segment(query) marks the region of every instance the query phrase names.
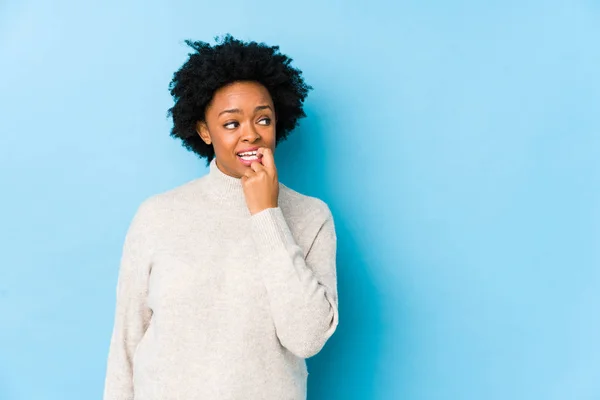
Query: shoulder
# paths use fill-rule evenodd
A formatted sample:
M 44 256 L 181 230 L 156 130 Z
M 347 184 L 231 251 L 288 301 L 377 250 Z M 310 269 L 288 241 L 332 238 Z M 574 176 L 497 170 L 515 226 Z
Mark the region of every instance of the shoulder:
M 286 217 L 293 219 L 299 219 L 307 221 L 311 221 L 322 224 L 324 222 L 328 219 L 333 219 L 333 218 L 330 208 L 326 202 L 319 198 L 303 194 L 280 183 L 280 188 L 279 205 Z
M 144 220 L 151 219 L 155 220 L 165 216 L 180 208 L 198 201 L 198 196 L 203 193 L 202 188 L 205 180 L 203 176 L 183 183 L 172 188 L 151 195 L 144 199 L 139 205 L 137 209 L 135 218 Z

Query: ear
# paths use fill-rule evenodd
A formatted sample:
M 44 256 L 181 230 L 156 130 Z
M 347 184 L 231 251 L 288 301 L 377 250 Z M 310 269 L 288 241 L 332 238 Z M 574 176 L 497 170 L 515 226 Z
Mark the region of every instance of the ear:
M 196 124 L 196 131 L 202 139 L 209 146 L 212 142 L 209 131 L 207 125 L 205 121 L 197 121 Z

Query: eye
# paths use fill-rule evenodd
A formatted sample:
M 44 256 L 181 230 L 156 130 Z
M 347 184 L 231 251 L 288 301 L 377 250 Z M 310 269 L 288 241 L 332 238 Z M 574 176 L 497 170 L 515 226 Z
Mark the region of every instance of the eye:
M 239 125 L 237 121 L 231 121 L 233 122 L 229 122 L 223 125 L 225 129 L 230 129 L 228 130 L 234 129 Z
M 267 117 L 265 117 L 258 121 L 259 123 L 260 124 L 265 125 L 267 126 L 271 124 L 271 119 Z

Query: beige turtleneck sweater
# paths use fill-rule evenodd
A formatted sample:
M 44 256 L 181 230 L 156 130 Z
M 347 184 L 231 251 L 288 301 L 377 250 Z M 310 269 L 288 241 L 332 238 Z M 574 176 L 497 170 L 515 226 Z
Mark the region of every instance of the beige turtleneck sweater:
M 297 400 L 306 398 L 307 372 L 305 359 L 318 353 L 335 330 L 338 323 L 336 276 L 336 236 L 332 215 L 326 203 L 316 198 L 303 195 L 280 184 L 279 206 L 251 215 L 246 205 L 241 180 L 225 175 L 212 160 L 208 174 L 169 191 L 151 197 L 142 203 L 132 221 L 125 240 L 118 279 L 114 327 L 109 350 L 104 400 Z

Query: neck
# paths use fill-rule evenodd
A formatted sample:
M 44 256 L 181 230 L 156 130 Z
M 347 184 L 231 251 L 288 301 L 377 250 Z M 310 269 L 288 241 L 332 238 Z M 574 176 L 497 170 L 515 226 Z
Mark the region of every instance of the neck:
M 210 163 L 209 167 L 208 182 L 209 191 L 216 197 L 217 203 L 237 211 L 250 214 L 246 202 L 241 179 L 225 174 L 218 165 L 216 158 L 214 158 Z

